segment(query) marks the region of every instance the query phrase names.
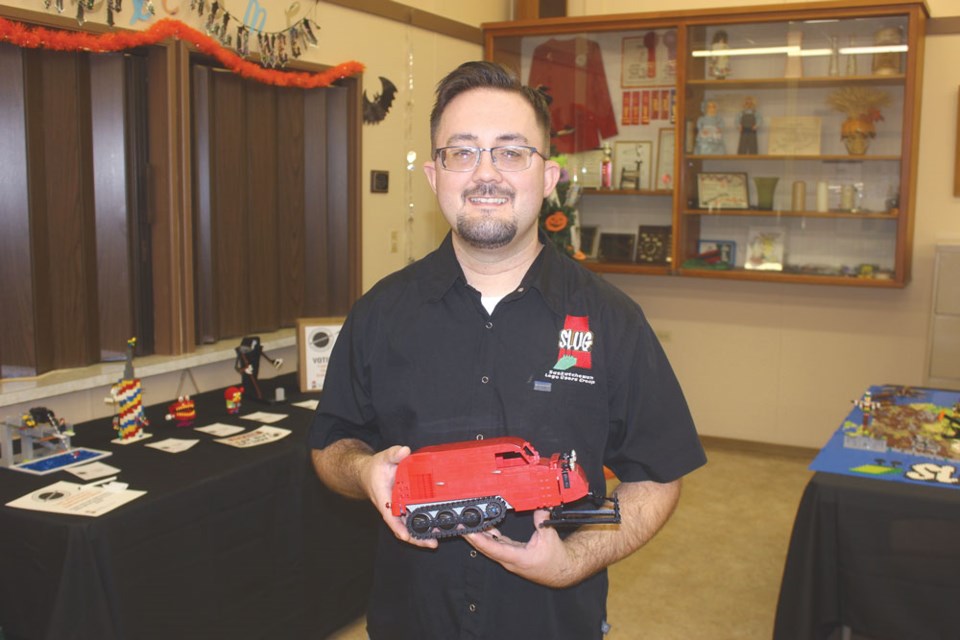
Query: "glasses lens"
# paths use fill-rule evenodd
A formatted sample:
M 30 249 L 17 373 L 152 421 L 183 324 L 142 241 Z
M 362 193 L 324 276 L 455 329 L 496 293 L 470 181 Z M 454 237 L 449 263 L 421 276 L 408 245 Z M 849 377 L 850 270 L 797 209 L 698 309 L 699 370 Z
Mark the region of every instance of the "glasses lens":
M 525 147 L 513 146 L 496 147 L 492 151 L 496 166 L 503 171 L 518 171 L 527 169 L 530 165 L 532 154 L 531 150 Z
M 441 162 L 444 168 L 453 171 L 466 171 L 471 170 L 477 165 L 477 157 L 480 152 L 479 149 L 471 147 L 450 147 L 441 150 Z
M 534 150 L 523 146 L 503 146 L 490 149 L 494 164 L 498 170 L 510 172 L 526 170 L 530 167 Z M 474 170 L 479 163 L 479 155 L 488 150 L 474 147 L 448 147 L 437 150 L 443 168 L 447 170 L 464 172 Z

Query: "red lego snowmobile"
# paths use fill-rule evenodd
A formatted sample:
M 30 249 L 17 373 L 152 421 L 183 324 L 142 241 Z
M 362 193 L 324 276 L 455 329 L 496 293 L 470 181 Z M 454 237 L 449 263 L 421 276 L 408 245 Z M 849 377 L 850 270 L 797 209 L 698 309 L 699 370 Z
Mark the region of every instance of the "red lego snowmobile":
M 617 499 L 591 494 L 584 470 L 577 465 L 575 452 L 554 454 L 548 459 L 542 458 L 530 443 L 518 437 L 500 437 L 424 447 L 411 454 L 398 465 L 390 509 L 395 516 L 407 516 L 406 525 L 412 536 L 419 539 L 450 537 L 489 529 L 503 520 L 508 509 L 519 511 L 552 509 L 547 525 L 616 524 L 621 521 Z M 593 508 L 573 508 L 567 505 L 587 497 L 593 502 Z M 613 508 L 601 508 L 608 499 Z

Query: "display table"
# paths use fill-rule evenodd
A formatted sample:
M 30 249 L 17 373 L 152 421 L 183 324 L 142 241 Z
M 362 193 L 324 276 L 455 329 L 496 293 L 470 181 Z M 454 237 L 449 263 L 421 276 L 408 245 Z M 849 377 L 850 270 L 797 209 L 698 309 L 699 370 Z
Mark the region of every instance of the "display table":
M 960 637 L 960 625 L 956 613 L 960 598 L 960 491 L 950 488 L 890 482 L 821 472 L 814 475 L 807 487 L 798 510 L 787 557 L 776 616 L 774 640 L 811 640 L 831 638 L 843 626 L 872 639 L 925 640 Z
M 146 409 L 153 439 L 124 446 L 109 443 L 115 435 L 109 418 L 75 426 L 74 444 L 113 452 L 103 462 L 121 469 L 119 480 L 147 494 L 96 519 L 0 507 L 0 624 L 7 639 L 31 638 L 99 640 L 142 638 L 320 638 L 363 613 L 370 588 L 377 522 L 375 510 L 366 502 L 345 500 L 327 491 L 313 475 L 305 436 L 313 411 L 288 404 L 268 406 L 245 401 L 239 417 L 226 414 L 222 391 L 197 395 L 198 427 L 216 422 L 254 428 L 261 425 L 241 417 L 259 410 L 288 414 L 277 426 L 292 430 L 290 436 L 263 446 L 240 449 L 213 442 L 215 437 L 164 421 L 166 405 Z M 0 505 L 60 480 L 82 482 L 64 470 L 41 477 L 0 468 Z M 143 445 L 172 437 L 201 440 L 185 453 L 169 454 Z M 294 375 L 279 378 L 291 402 L 306 398 L 297 394 Z

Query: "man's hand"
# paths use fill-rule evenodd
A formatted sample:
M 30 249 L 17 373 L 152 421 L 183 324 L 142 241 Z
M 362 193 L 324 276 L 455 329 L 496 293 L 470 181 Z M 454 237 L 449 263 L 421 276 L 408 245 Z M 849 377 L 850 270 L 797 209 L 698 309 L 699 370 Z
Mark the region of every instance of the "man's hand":
M 354 498 L 369 498 L 387 525 L 398 539 L 420 547 L 436 548 L 438 544 L 436 539 L 422 540 L 411 537 L 405 525 L 405 519 L 393 516 L 389 504 L 391 500 L 397 465 L 411 453 L 408 446 L 394 446 L 375 454 L 370 447 L 360 440 L 339 440 L 324 449 L 312 451 L 312 458 L 318 477 L 335 492 Z
M 553 527 L 540 524 L 549 517 L 549 510 L 536 510 L 533 515 L 535 530 L 530 539 L 526 543 L 515 541 L 502 535 L 497 529 L 490 529 L 484 532 L 469 534 L 463 536 L 473 547 L 508 570 L 531 581 L 550 587 L 565 587 L 578 581 L 575 564 L 570 552 Z
M 414 538 L 410 535 L 405 523 L 405 518 L 396 517 L 392 513 L 390 503 L 398 464 L 412 452 L 408 446 L 394 446 L 371 456 L 362 469 L 360 475 L 360 480 L 365 492 L 378 510 L 387 525 L 397 538 L 405 542 L 418 546 L 435 549 L 438 545 L 438 541 L 434 539 L 422 540 Z
M 614 492 L 619 499 L 622 519 L 620 525 L 595 525 L 583 526 L 563 540 L 553 527 L 541 525 L 550 512 L 542 510 L 535 511 L 533 517 L 535 530 L 528 542 L 519 542 L 502 536 L 497 529 L 463 536 L 476 549 L 508 570 L 526 579 L 546 586 L 560 588 L 574 585 L 632 553 L 650 540 L 670 517 L 680 496 L 680 480 L 666 483 L 659 483 L 650 481 L 621 483 Z

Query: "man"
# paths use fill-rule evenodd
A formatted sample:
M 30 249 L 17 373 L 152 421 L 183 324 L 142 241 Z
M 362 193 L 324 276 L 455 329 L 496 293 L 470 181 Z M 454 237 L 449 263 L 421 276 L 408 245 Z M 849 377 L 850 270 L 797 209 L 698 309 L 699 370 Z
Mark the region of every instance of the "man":
M 367 621 L 372 640 L 479 638 L 600 638 L 605 621 L 606 568 L 649 541 L 669 517 L 679 497 L 679 478 L 706 461 L 685 402 L 664 354 L 638 306 L 625 295 L 556 250 L 537 233 L 540 204 L 557 182 L 560 167 L 548 159 L 550 117 L 541 94 L 520 85 L 508 71 L 492 62 L 466 62 L 440 82 L 431 118 L 432 158 L 423 168 L 452 231 L 436 252 L 381 281 L 354 306 L 336 343 L 310 439 L 317 475 L 337 493 L 371 500 L 384 518 Z M 499 529 L 438 541 L 412 539 L 401 519 L 392 516 L 388 505 L 397 463 L 423 445 L 515 434 L 528 440 L 544 455 L 574 449 L 595 493 L 604 493 L 604 464 L 618 474 L 622 525 L 585 526 L 571 533 L 540 525 L 547 512 L 509 513 Z

